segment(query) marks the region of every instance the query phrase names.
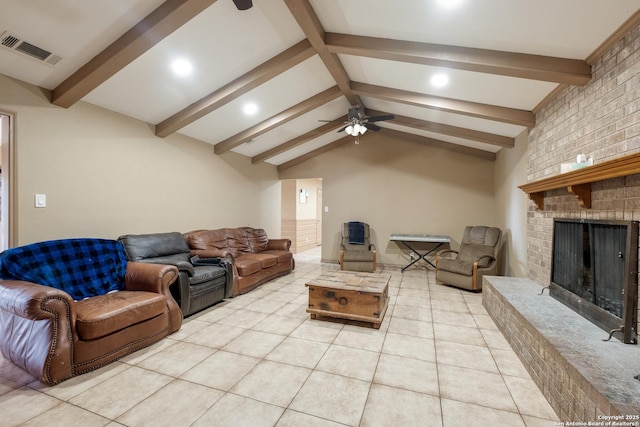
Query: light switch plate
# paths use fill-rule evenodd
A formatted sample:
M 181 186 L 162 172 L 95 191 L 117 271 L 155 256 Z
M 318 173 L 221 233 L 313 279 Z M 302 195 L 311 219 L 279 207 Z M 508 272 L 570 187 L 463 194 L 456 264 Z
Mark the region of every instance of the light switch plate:
M 35 194 L 35 207 L 38 208 L 42 208 L 46 207 L 46 194 Z

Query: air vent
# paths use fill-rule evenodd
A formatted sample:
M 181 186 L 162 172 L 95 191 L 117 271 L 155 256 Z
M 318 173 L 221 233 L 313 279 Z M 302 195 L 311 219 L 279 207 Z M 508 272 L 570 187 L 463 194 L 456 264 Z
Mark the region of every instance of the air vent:
M 50 65 L 54 66 L 62 60 L 63 58 L 33 44 L 23 40 L 19 37 L 13 34 L 10 34 L 5 31 L 0 36 L 0 46 L 7 48 L 13 51 L 27 56 L 31 58 Z

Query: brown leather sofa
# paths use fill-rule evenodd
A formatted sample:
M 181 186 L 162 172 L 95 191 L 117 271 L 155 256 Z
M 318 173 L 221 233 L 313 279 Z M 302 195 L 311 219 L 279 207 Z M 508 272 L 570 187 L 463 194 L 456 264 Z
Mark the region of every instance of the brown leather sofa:
M 174 266 L 127 262 L 122 245 L 115 241 L 98 239 L 67 239 L 56 241 L 42 242 L 11 249 L 0 254 L 0 323 L 0 350 L 4 357 L 47 385 L 54 385 L 75 376 L 94 370 L 158 341 L 179 329 L 182 323 L 182 314 L 168 289 L 178 276 L 178 269 Z M 99 267 L 92 271 L 94 264 Z
M 237 228 L 227 228 L 212 230 L 196 230 L 185 233 L 184 237 L 193 255 L 197 255 L 202 258 L 219 257 L 227 257 L 231 259 L 233 264 L 233 284 L 231 296 L 236 296 L 251 291 L 260 285 L 277 277 L 289 274 L 295 267 L 295 261 L 290 250 L 291 243 L 290 239 L 269 239 L 265 230 L 251 227 L 241 227 Z

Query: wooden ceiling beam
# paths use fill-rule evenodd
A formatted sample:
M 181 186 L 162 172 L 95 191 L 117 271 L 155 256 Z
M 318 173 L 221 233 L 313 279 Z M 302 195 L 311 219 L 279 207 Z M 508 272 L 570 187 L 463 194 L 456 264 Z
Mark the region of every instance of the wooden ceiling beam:
M 275 147 L 257 155 L 252 158 L 252 164 L 256 164 L 278 155 L 297 146 L 301 145 L 307 142 L 346 125 L 344 118 L 340 118 L 327 123 Z
M 583 86 L 591 80 L 591 67 L 586 61 L 580 60 L 520 53 L 407 41 L 334 33 L 325 33 L 325 41 L 328 51 L 337 54 L 344 54 L 448 68 L 529 79 Z
M 385 122 L 408 127 L 415 129 L 461 138 L 474 141 L 498 146 L 506 148 L 513 148 L 515 144 L 515 138 L 464 128 L 414 118 L 405 116 L 394 115 L 394 119 Z M 384 112 L 366 109 L 366 116 L 376 116 L 390 114 Z
M 427 108 L 438 110 L 490 120 L 523 126 L 531 128 L 535 125 L 535 115 L 529 111 L 472 102 L 440 97 L 413 92 L 379 86 L 358 82 L 352 82 L 351 87 L 353 92 L 360 95 Z
M 284 0 L 284 1 L 290 12 L 309 41 L 316 51 L 320 58 L 340 89 L 351 105 L 361 105 L 362 103 L 359 97 L 351 91 L 350 83 L 350 79 L 344 67 L 336 54 L 329 52 L 325 44 L 325 32 L 313 8 L 308 0 Z
M 156 125 L 155 130 L 156 136 L 165 137 L 192 123 L 224 105 L 234 100 L 309 58 L 316 54 L 309 41 L 305 39 L 238 78 L 192 104 Z
M 254 138 L 296 118 L 343 95 L 338 86 L 334 86 L 326 90 L 317 94 L 312 97 L 257 124 L 219 143 L 214 145 L 214 154 L 221 154 L 249 141 Z
M 165 2 L 83 66 L 55 88 L 52 93 L 52 104 L 67 108 L 79 101 L 90 92 L 183 25 L 216 2 L 216 0 L 166 0 Z
M 409 133 L 387 128 L 382 128 L 379 132 L 392 138 L 396 138 L 425 145 L 472 156 L 484 159 L 495 161 L 496 159 L 496 153 L 456 144 L 450 143 L 436 139 Z
M 279 165 L 277 167 L 278 172 L 280 172 L 312 158 L 346 144 L 353 141 L 353 137 L 349 136 L 345 136 L 331 143 L 293 159 Z

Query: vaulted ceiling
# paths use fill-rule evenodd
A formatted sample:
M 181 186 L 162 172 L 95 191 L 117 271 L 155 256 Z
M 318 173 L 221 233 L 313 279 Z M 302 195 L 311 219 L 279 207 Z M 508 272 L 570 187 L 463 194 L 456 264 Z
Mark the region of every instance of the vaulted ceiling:
M 250 157 L 253 163 L 268 162 L 282 170 L 339 145 L 355 141 L 342 130 L 350 105 L 359 105 L 366 116 L 393 114 L 395 119 L 377 123 L 384 134 L 490 159 L 500 150 L 513 147 L 516 135 L 535 125 L 535 112 L 564 87 L 586 85 L 594 72 L 592 65 L 607 48 L 640 22 L 640 0 L 611 1 L 593 0 L 254 0 L 251 9 L 239 11 L 232 0 L 0 0 L 0 40 L 5 46 L 0 46 L 0 73 L 51 90 L 51 103 L 62 108 L 73 108 L 74 103 L 84 101 L 152 124 L 158 137 L 179 133 L 212 144 L 212 156 L 231 151 Z M 179 59 L 192 67 L 187 76 L 174 72 L 171 65 Z M 449 81 L 443 87 L 432 84 L 434 75 Z M 252 103 L 254 112 L 244 111 Z M 367 132 L 359 138 L 366 142 Z

